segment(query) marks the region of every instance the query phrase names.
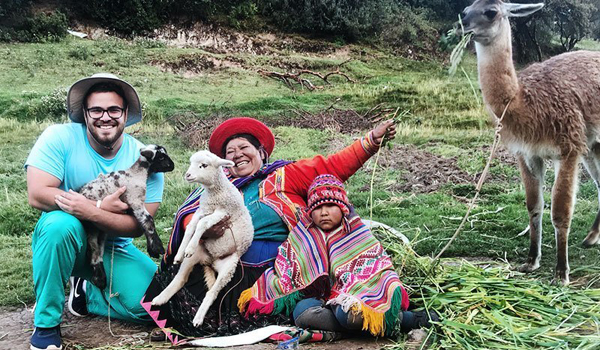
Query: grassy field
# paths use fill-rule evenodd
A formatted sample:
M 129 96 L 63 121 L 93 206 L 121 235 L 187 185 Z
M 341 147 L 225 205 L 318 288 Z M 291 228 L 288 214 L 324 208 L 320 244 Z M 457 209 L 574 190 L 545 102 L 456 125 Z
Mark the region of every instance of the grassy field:
M 142 125 L 127 130 L 143 141 L 164 145 L 177 163 L 175 171 L 167 174 L 165 196 L 156 221 L 164 242 L 168 240 L 174 212 L 192 188 L 181 179 L 190 155 L 197 148 L 204 147 L 209 128 L 194 129 L 200 136 L 190 137 L 190 125 L 202 119 L 209 126 L 218 118 L 243 115 L 257 117 L 275 126 L 277 145 L 273 158 L 294 159 L 333 152 L 362 134 L 368 129 L 341 132 L 332 128 L 294 126 L 315 123 L 309 116 L 329 115 L 341 125 L 353 116 L 343 111 L 357 110 L 356 119 L 375 106 L 409 111 L 398 124 L 398 136 L 389 148 L 383 149 L 377 162 L 373 159 L 348 182 L 350 197 L 362 216 L 389 224 L 413 240 L 413 247 L 419 255 L 435 255 L 455 231 L 474 192 L 474 180 L 484 167 L 493 136 L 479 93 L 474 55 L 468 54 L 455 77 L 449 77 L 443 63 L 436 61 L 413 61 L 370 48 L 327 44 L 322 51 L 307 53 L 275 47 L 260 55 L 233 52 L 213 53 L 196 49 L 172 48 L 145 40 L 129 42 L 116 39 L 90 40 L 68 39 L 60 43 L 0 44 L 0 116 L 0 286 L 5 292 L 0 294 L 0 307 L 34 303 L 31 278 L 31 234 L 39 213 L 28 206 L 23 164 L 38 135 L 51 123 L 67 121 L 64 111 L 65 90 L 77 79 L 102 71 L 115 73 L 136 86 L 144 104 L 145 119 Z M 514 265 L 524 262 L 529 242 L 528 236 L 517 236 L 528 224 L 523 189 L 511 157 L 502 152 L 502 158 L 494 160 L 491 175 L 464 231 L 444 256 L 505 260 Z M 598 210 L 596 186 L 585 176 L 580 186 L 569 242 L 572 280 L 577 287 L 593 283 L 600 274 L 597 262 L 600 256 L 599 248 L 583 249 L 581 243 Z M 313 91 L 297 87 L 292 90 L 279 81 L 260 76 L 259 69 L 281 72 L 297 67 L 326 72 L 340 68 L 357 82 L 351 83 L 339 78 L 332 79 L 332 84 Z M 554 237 L 549 215 L 549 192 L 545 197 L 542 267 L 532 276 L 546 284 L 551 280 L 555 261 Z M 429 176 L 438 180 L 437 173 L 445 173 L 436 184 L 427 183 Z M 551 187 L 552 169 L 547 174 L 547 188 Z M 144 249 L 144 239 L 136 239 L 135 243 Z

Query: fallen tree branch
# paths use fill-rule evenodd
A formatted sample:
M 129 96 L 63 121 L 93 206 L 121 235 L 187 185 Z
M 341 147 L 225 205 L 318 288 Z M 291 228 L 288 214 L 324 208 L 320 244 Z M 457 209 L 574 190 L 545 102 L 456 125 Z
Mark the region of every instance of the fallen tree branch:
M 337 70 L 323 74 L 319 72 L 303 69 L 297 72 L 291 72 L 283 73 L 272 71 L 267 71 L 260 68 L 257 72 L 262 75 L 268 77 L 283 81 L 290 89 L 295 90 L 294 87 L 293 82 L 312 91 L 323 88 L 324 86 L 320 86 L 314 85 L 309 79 L 301 77 L 304 75 L 312 75 L 322 80 L 327 85 L 332 85 L 328 79 L 332 76 L 337 75 L 344 77 L 348 82 L 355 83 L 357 82 L 354 80 L 345 73 L 340 71 L 338 66 Z

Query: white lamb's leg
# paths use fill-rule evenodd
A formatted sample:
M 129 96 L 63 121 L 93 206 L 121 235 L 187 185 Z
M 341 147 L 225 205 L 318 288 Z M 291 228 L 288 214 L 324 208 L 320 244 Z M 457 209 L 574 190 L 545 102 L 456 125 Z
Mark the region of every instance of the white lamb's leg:
M 178 264 L 182 262 L 184 258 L 184 253 L 185 249 L 193 236 L 199 221 L 203 216 L 197 211 L 192 217 L 191 221 L 188 224 L 185 231 L 184 236 L 178 250 L 173 262 L 174 264 Z
M 222 259 L 219 259 L 214 262 L 212 266 L 217 273 L 217 278 L 214 284 L 206 294 L 193 320 L 193 323 L 196 328 L 202 325 L 205 316 L 210 306 L 211 306 L 221 290 L 227 285 L 234 275 L 239 259 L 237 252 Z
M 205 216 L 200 219 L 197 226 L 194 234 L 191 240 L 187 245 L 184 252 L 186 258 L 187 257 L 192 256 L 197 249 L 199 242 L 203 235 L 206 230 L 211 227 L 220 222 L 227 214 L 223 209 L 217 209 L 211 214 Z
M 157 296 L 152 300 L 151 305 L 162 305 L 168 302 L 172 296 L 180 290 L 185 284 L 188 280 L 189 276 L 192 272 L 193 268 L 200 260 L 201 253 L 199 250 L 197 255 L 190 258 L 184 260 L 180 267 L 179 271 L 169 285 Z
M 211 266 L 204 266 L 204 276 L 205 282 L 209 290 L 215 284 L 216 278 L 216 273 Z

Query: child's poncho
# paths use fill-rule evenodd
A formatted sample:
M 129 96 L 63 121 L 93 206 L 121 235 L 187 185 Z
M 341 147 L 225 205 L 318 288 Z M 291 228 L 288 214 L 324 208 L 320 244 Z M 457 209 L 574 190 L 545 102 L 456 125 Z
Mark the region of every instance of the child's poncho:
M 380 243 L 357 215 L 345 221 L 341 227 L 331 232 L 324 232 L 313 224 L 307 217 L 302 218 L 284 243 L 280 246 L 274 267 L 267 269 L 252 287 L 243 292 L 238 303 L 239 308 L 247 314 L 259 313 L 268 314 L 284 313 L 290 315 L 297 302 L 303 299 L 313 297 L 324 299 L 330 304 L 340 305 L 345 312 L 361 312 L 363 317 L 363 330 L 367 330 L 374 335 L 389 335 L 394 331 L 399 312 L 408 308 L 408 296 L 401 283 L 389 257 Z

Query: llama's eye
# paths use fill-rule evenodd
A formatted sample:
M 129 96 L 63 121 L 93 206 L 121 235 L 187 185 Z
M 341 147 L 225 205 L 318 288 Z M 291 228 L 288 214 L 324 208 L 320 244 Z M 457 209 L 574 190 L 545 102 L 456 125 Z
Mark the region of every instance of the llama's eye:
M 201 164 L 200 163 L 199 168 L 206 168 L 207 166 L 207 164 Z
M 484 14 L 487 18 L 491 20 L 495 18 L 498 12 L 495 10 L 488 10 L 484 12 Z

